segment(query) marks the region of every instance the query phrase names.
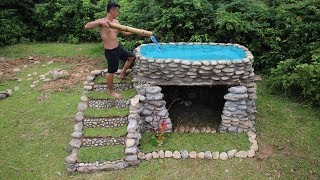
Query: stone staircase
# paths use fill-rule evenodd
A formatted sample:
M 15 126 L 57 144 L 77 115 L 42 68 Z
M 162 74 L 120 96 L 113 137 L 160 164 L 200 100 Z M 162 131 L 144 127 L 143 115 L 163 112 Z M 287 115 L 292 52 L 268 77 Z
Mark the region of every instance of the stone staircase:
M 75 118 L 74 132 L 71 134 L 72 138 L 70 142 L 71 150 L 71 154 L 65 158 L 67 165 L 67 169 L 70 174 L 76 171 L 85 173 L 104 170 L 111 170 L 122 169 L 130 165 L 124 161 L 125 143 L 127 132 L 130 100 L 136 93 L 132 93 L 128 96 L 121 99 L 116 99 L 110 96 L 106 95 L 99 97 L 99 93 L 103 94 L 107 94 L 107 84 L 103 83 L 103 79 L 106 82 L 105 71 L 96 70 L 91 72 L 91 75 L 87 77 L 87 81 L 84 82 L 84 91 L 81 97 L 81 101 L 78 106 L 78 112 Z M 86 160 L 80 159 L 87 156 L 80 154 L 90 151 L 90 148 L 106 147 L 107 146 L 121 147 L 123 155 L 115 159 L 111 159 L 97 160 L 99 159 Z M 115 79 L 115 88 L 118 92 L 133 91 L 133 82 L 126 80 L 122 81 Z M 122 128 L 123 134 L 115 136 L 111 133 L 117 130 L 117 128 Z M 125 115 L 118 116 L 112 113 L 113 112 L 118 112 L 120 109 Z M 90 134 L 90 132 L 96 132 L 95 130 L 103 132 L 101 134 L 97 133 Z M 108 128 L 114 130 L 110 133 L 104 134 L 104 132 L 108 132 Z M 90 97 L 90 93 L 96 93 L 95 97 Z M 114 152 L 101 152 L 106 154 Z M 109 114 L 104 112 L 113 111 Z M 99 111 L 99 113 L 94 113 L 95 111 Z M 96 79 L 100 78 L 100 82 Z M 85 149 L 87 151 L 81 151 Z

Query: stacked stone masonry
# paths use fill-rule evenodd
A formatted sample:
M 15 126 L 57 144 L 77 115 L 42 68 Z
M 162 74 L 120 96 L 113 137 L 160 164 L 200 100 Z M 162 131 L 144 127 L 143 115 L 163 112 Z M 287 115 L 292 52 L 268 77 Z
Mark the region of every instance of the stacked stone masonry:
M 236 157 L 240 158 L 253 157 L 258 149 L 256 138 L 254 131 L 256 107 L 255 103 L 256 95 L 256 85 L 254 81 L 253 57 L 250 51 L 246 48 L 240 45 L 234 44 L 210 43 L 202 43 L 205 44 L 228 46 L 236 46 L 243 49 L 247 54 L 245 58 L 238 60 L 200 61 L 194 62 L 186 60 L 174 59 L 147 59 L 140 54 L 140 46 L 135 50 L 137 57 L 136 63 L 134 67 L 134 87 L 138 94 L 129 101 L 125 100 L 114 101 L 104 100 L 91 100 L 85 95 L 90 91 L 106 91 L 107 87 L 105 84 L 95 85 L 93 81 L 97 76 L 104 76 L 107 70 L 96 70 L 91 72 L 84 84 L 84 91 L 78 106 L 78 112 L 75 117 L 74 132 L 71 134 L 72 138 L 70 142 L 71 150 L 71 154 L 65 158 L 67 165 L 67 171 L 71 173 L 76 171 L 87 173 L 104 170 L 116 170 L 139 164 L 141 160 L 148 160 L 160 158 L 166 158 L 183 159 L 187 158 L 214 159 L 227 160 L 225 159 Z M 144 153 L 139 150 L 139 145 L 142 132 L 159 130 L 158 129 L 161 122 L 166 122 L 167 126 L 166 132 L 172 132 L 173 129 L 171 120 L 164 100 L 160 85 L 212 86 L 219 85 L 225 85 L 229 86 L 229 93 L 224 96 L 225 103 L 221 117 L 221 123 L 218 130 L 206 128 L 203 132 L 208 133 L 224 132 L 228 131 L 235 132 L 247 132 L 251 145 L 249 150 L 238 150 L 234 149 L 223 152 L 213 152 L 207 151 L 199 152 L 182 150 L 170 151 L 161 150 L 156 152 Z M 77 159 L 77 154 L 80 147 L 87 146 L 113 145 L 116 144 L 124 144 L 125 148 L 124 152 L 125 158 L 121 160 L 102 162 L 79 162 Z M 126 137 L 112 138 L 103 137 L 99 138 L 84 138 L 82 134 L 83 127 L 115 127 L 120 126 L 128 124 Z M 98 119 L 83 116 L 83 111 L 89 107 L 97 108 L 130 107 L 129 116 L 122 119 L 114 118 L 106 119 L 102 118 Z M 130 89 L 132 85 L 115 84 L 115 88 L 123 90 Z M 180 127 L 175 131 L 186 132 L 185 128 Z M 188 43 L 170 43 L 170 44 L 183 45 Z M 200 43 L 190 43 L 188 44 L 202 44 Z M 200 128 L 198 132 L 202 132 Z
M 117 127 L 124 126 L 128 124 L 128 117 L 122 117 L 104 118 L 93 118 L 85 117 L 83 121 L 85 127 L 91 128 L 102 127 L 106 128 L 109 127 Z

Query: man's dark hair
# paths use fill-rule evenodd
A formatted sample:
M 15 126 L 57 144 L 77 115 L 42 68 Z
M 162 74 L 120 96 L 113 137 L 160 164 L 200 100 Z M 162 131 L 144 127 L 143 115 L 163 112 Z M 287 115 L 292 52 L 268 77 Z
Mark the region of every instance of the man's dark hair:
M 107 13 L 109 13 L 112 9 L 117 7 L 120 8 L 120 5 L 114 2 L 109 2 L 107 5 Z

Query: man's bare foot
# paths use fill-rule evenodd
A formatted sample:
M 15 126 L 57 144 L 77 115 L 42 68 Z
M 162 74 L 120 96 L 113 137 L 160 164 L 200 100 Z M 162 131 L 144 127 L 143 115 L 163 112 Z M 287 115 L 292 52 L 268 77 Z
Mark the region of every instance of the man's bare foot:
M 110 92 L 109 94 L 114 97 L 117 98 L 117 99 L 122 97 L 122 95 L 114 91 L 115 92 Z
M 127 76 L 123 75 L 119 75 L 118 78 L 122 80 L 128 80 L 131 79 Z

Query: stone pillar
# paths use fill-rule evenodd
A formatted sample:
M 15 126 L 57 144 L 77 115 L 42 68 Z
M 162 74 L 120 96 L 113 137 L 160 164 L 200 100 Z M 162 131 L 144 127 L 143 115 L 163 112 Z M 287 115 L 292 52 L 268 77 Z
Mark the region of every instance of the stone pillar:
M 224 99 L 226 99 L 225 105 L 221 116 L 222 120 L 219 129 L 220 132 L 224 132 L 228 131 L 235 132 L 246 132 L 252 129 L 253 125 L 250 120 L 248 115 L 247 108 L 247 103 L 248 99 L 247 88 L 244 86 L 236 86 L 228 89 L 229 93 L 224 96 Z
M 145 97 L 140 95 L 136 95 L 135 97 L 131 99 L 130 104 L 130 109 L 128 118 L 128 122 L 127 133 L 128 131 L 127 137 L 125 141 L 125 156 L 126 156 L 124 160 L 129 164 L 127 165 L 136 165 L 140 163 L 140 159 L 139 161 L 137 156 L 139 152 L 138 146 L 141 138 L 141 128 L 138 123 L 141 119 L 140 114 L 142 110 L 143 110 L 141 101 L 145 100 Z
M 165 122 L 167 126 L 165 130 L 167 132 L 172 132 L 172 123 L 167 109 L 166 108 L 166 103 L 163 99 L 164 95 L 161 92 L 161 87 L 157 86 L 152 86 L 148 84 L 141 84 L 135 86 L 136 89 L 139 94 L 145 96 L 146 99 L 143 103 L 143 109 L 141 113 L 142 121 L 139 123 L 142 124 L 144 132 L 145 131 L 157 131 L 162 122 Z

